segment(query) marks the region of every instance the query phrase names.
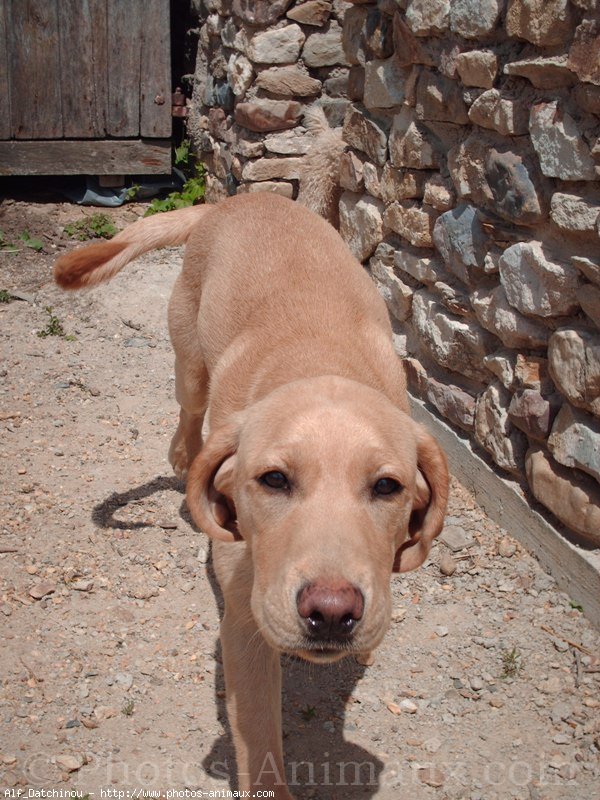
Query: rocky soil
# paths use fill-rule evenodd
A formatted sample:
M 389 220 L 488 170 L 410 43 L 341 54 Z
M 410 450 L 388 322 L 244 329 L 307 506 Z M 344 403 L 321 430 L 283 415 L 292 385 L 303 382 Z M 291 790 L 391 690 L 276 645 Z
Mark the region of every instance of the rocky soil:
M 43 252 L 24 247 L 15 255 L 0 250 L 0 287 L 19 299 L 0 304 L 1 363 L 0 628 L 4 645 L 0 657 L 0 788 L 77 790 L 92 795 L 104 787 L 123 790 L 228 790 L 234 767 L 223 706 L 224 690 L 218 643 L 220 601 L 211 570 L 209 542 L 188 520 L 182 487 L 172 475 L 165 455 L 176 422 L 171 353 L 166 328 L 166 302 L 181 259 L 179 250 L 150 254 L 107 286 L 88 294 L 64 295 L 51 282 L 51 264 L 58 250 L 72 245 L 62 232 L 65 223 L 94 212 L 65 205 L 5 201 L 0 208 L 0 228 L 13 242 L 24 229 L 43 240 Z M 416 573 L 393 578 L 394 619 L 386 639 L 370 667 L 350 662 L 324 669 L 288 660 L 284 691 L 285 748 L 290 778 L 298 798 L 397 798 L 453 800 L 573 800 L 600 798 L 600 640 L 582 614 L 509 534 L 488 520 L 457 481 L 453 483 L 447 527 L 428 564 Z M 144 209 L 136 206 L 111 212 L 120 227 Z

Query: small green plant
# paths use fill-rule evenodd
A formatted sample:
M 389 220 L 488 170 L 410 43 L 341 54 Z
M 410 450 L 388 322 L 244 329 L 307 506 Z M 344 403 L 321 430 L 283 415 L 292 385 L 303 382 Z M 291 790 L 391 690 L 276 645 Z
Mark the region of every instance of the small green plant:
M 124 715 L 128 717 L 132 716 L 134 712 L 135 705 L 133 700 L 128 700 L 125 704 L 121 710 Z
M 9 291 L 4 289 L 0 290 L 0 303 L 9 303 L 12 301 L 13 297 Z
M 145 216 L 149 216 L 154 214 L 173 210 L 194 205 L 200 202 L 204 199 L 205 189 L 205 169 L 202 164 L 196 165 L 195 175 L 187 180 L 180 192 L 176 192 L 170 193 L 165 199 L 155 199 L 146 212 Z
M 580 612 L 582 614 L 584 610 L 582 605 L 581 604 L 574 601 L 569 601 L 569 604 L 571 608 Z
M 28 231 L 24 231 L 24 232 L 20 234 L 19 239 L 23 242 L 25 246 L 39 252 L 43 249 L 43 243 L 40 239 L 31 237 Z
M 175 147 L 174 152 L 174 160 L 175 166 L 185 170 L 190 167 L 191 151 L 191 143 L 189 139 L 184 139 L 179 146 Z
M 101 238 L 110 239 L 118 232 L 108 215 L 98 213 L 84 218 L 68 224 L 64 228 L 65 233 L 70 237 L 82 241 L 94 238 Z
M 13 253 L 18 252 L 18 248 L 13 244 L 6 239 L 4 232 L 0 230 L 0 250 L 7 252 Z
M 311 706 L 307 704 L 300 712 L 301 715 L 304 721 L 308 722 L 312 720 L 316 715 L 316 707 Z
M 502 661 L 503 671 L 500 678 L 513 678 L 517 677 L 523 667 L 522 656 L 514 646 L 510 651 L 507 650 L 502 653 Z
M 45 338 L 49 336 L 58 336 L 68 341 L 75 341 L 75 337 L 72 335 L 67 335 L 59 318 L 52 313 L 53 309 L 49 306 L 45 307 L 45 309 L 49 317 L 48 322 L 45 328 L 37 332 L 37 336 L 41 338 Z
M 128 188 L 125 197 L 126 202 L 131 202 L 136 199 L 141 188 L 139 184 L 134 184 Z

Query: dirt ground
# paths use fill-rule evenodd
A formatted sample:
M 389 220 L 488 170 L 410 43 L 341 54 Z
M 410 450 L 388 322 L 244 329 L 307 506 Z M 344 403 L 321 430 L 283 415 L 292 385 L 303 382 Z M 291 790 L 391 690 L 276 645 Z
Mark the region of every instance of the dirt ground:
M 219 605 L 206 537 L 190 524 L 182 490 L 165 457 L 176 422 L 171 353 L 166 327 L 166 302 L 181 259 L 178 249 L 149 254 L 108 285 L 90 293 L 66 295 L 52 285 L 50 269 L 57 252 L 74 244 L 63 233 L 64 224 L 98 211 L 64 204 L 5 200 L 0 207 L 0 228 L 9 242 L 26 230 L 44 243 L 41 253 L 22 245 L 16 254 L 0 249 L 0 286 L 14 298 L 0 305 L 0 426 L 3 434 L 0 461 L 0 630 L 4 645 L 0 655 L 0 790 L 65 789 L 99 797 L 101 788 L 133 793 L 148 790 L 202 792 L 235 789 L 233 757 L 224 712 L 224 691 L 218 643 Z M 286 659 L 283 708 L 288 777 L 298 798 L 410 800 L 592 800 L 600 798 L 600 640 L 581 613 L 509 535 L 487 519 L 465 490 L 454 480 L 446 532 L 426 566 L 413 574 L 393 577 L 394 621 L 371 667 L 347 661 L 326 669 Z M 120 228 L 145 210 L 140 205 L 109 212 Z

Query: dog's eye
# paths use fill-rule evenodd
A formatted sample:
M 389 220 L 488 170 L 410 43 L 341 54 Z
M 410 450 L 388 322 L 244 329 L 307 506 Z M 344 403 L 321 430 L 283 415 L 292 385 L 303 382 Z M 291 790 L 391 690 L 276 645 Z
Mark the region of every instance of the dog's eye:
M 272 489 L 281 490 L 286 490 L 290 488 L 288 480 L 284 473 L 277 471 L 269 471 L 260 476 L 258 480 L 262 484 Z
M 377 496 L 385 496 L 394 494 L 400 491 L 402 488 L 399 482 L 392 478 L 380 478 L 375 484 L 373 488 L 373 493 Z

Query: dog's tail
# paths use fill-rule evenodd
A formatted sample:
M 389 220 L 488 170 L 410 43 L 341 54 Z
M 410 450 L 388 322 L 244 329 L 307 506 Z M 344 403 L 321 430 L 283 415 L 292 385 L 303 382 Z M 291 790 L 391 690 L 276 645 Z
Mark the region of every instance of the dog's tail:
M 337 228 L 339 215 L 338 204 L 341 191 L 339 184 L 339 169 L 340 159 L 347 146 L 341 137 L 341 129 L 331 129 L 322 107 L 314 103 L 304 112 L 304 125 L 315 138 L 313 144 L 303 159 L 298 202 L 327 219 Z
M 198 205 L 140 219 L 126 228 L 109 241 L 92 244 L 72 251 L 61 256 L 54 265 L 54 279 L 61 287 L 68 290 L 90 287 L 111 279 L 131 261 L 146 252 L 163 247 L 179 245 L 185 242 L 198 222 L 212 206 Z

